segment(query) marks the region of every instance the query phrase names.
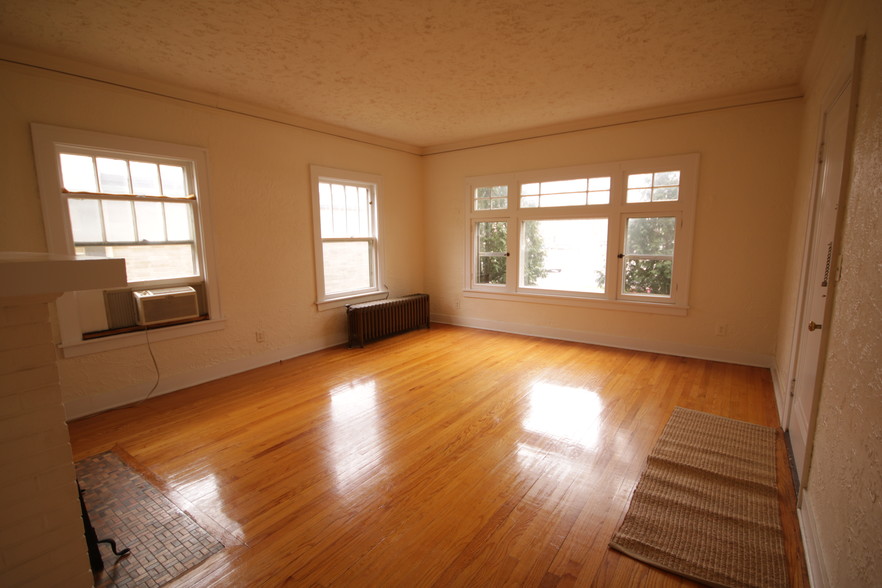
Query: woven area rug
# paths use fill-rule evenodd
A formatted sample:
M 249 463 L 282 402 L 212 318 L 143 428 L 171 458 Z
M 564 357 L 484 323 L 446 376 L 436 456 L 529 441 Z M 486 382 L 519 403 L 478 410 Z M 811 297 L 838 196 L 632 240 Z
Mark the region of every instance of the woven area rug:
M 99 539 L 109 538 L 115 540 L 118 550 L 129 548 L 131 554 L 121 557 L 115 556 L 107 544 L 99 544 L 105 566 L 104 571 L 95 575 L 95 587 L 102 588 L 110 586 L 155 587 L 162 586 L 196 566 L 213 554 L 225 547 L 123 461 L 118 455 L 110 451 L 76 462 L 77 475 L 92 525 L 95 529 Z
M 776 433 L 773 429 L 677 407 L 649 456 L 621 526 L 613 537 L 610 546 L 638 560 L 711 586 L 738 587 L 785 587 L 787 583 L 786 561 L 776 488 Z

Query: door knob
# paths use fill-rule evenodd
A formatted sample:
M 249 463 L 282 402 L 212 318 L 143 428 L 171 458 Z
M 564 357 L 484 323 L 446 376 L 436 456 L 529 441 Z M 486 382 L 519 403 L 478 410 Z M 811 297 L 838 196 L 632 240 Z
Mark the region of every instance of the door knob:
M 811 331 L 819 330 L 823 327 L 822 326 L 821 324 L 817 324 L 813 321 L 811 321 L 808 326 L 808 330 Z

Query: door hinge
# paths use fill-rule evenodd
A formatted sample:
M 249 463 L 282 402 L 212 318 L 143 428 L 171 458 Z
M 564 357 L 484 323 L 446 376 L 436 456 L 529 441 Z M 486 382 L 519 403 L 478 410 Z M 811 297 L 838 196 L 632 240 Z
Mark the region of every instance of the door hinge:
M 792 379 L 790 383 L 789 390 L 789 395 L 790 397 L 794 397 L 795 395 L 796 379 Z

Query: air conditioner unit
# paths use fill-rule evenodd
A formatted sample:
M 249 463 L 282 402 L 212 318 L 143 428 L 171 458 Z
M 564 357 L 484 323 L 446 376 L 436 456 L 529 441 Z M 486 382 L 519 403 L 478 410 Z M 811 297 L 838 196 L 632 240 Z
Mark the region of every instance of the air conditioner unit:
M 194 287 L 183 287 L 165 288 L 133 292 L 137 314 L 137 324 L 144 326 L 198 317 L 199 316 L 197 296 Z

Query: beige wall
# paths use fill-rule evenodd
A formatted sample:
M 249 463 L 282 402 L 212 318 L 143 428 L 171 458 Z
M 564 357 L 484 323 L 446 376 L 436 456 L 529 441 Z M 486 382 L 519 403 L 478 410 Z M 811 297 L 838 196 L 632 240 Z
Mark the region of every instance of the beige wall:
M 855 36 L 866 34 L 865 57 L 862 65 L 852 160 L 842 242 L 842 277 L 836 288 L 820 398 L 814 452 L 801 515 L 806 544 L 815 565 L 815 584 L 853 587 L 877 585 L 882 574 L 882 388 L 882 305 L 882 124 L 882 4 L 874 0 L 851 0 L 828 3 L 806 72 L 807 106 L 795 204 L 794 226 L 791 235 L 777 359 L 784 381 L 789 381 L 788 366 L 796 304 L 796 294 L 819 129 L 820 102 L 854 47 Z
M 467 325 L 499 327 L 508 330 L 745 363 L 770 366 L 775 349 L 781 287 L 780 273 L 786 249 L 802 110 L 800 99 L 679 116 L 430 156 L 425 159 L 427 286 L 434 297 L 432 305 L 440 320 Z M 697 152 L 701 156 L 688 316 L 668 316 L 627 311 L 477 299 L 463 296 L 466 235 L 464 178 L 469 176 L 661 156 Z M 727 325 L 728 335 L 716 336 L 716 326 Z
M 28 123 L 36 122 L 203 147 L 208 150 L 210 200 L 221 305 L 226 322 L 224 330 L 154 343 L 153 348 L 163 379 L 157 393 L 346 341 L 343 309 L 316 311 L 309 164 L 314 164 L 382 175 L 384 184 L 379 220 L 385 243 L 386 283 L 394 295 L 423 290 L 423 245 L 420 159 L 415 155 L 267 121 L 69 77 L 3 64 L 0 69 L 0 131 L 3 135 L 0 169 L 3 211 L 0 217 L 0 251 L 46 251 L 46 247 Z M 144 345 L 59 361 L 61 382 L 67 409 L 76 416 L 142 397 L 154 385 L 155 371 Z M 265 342 L 256 342 L 255 330 L 265 331 Z

